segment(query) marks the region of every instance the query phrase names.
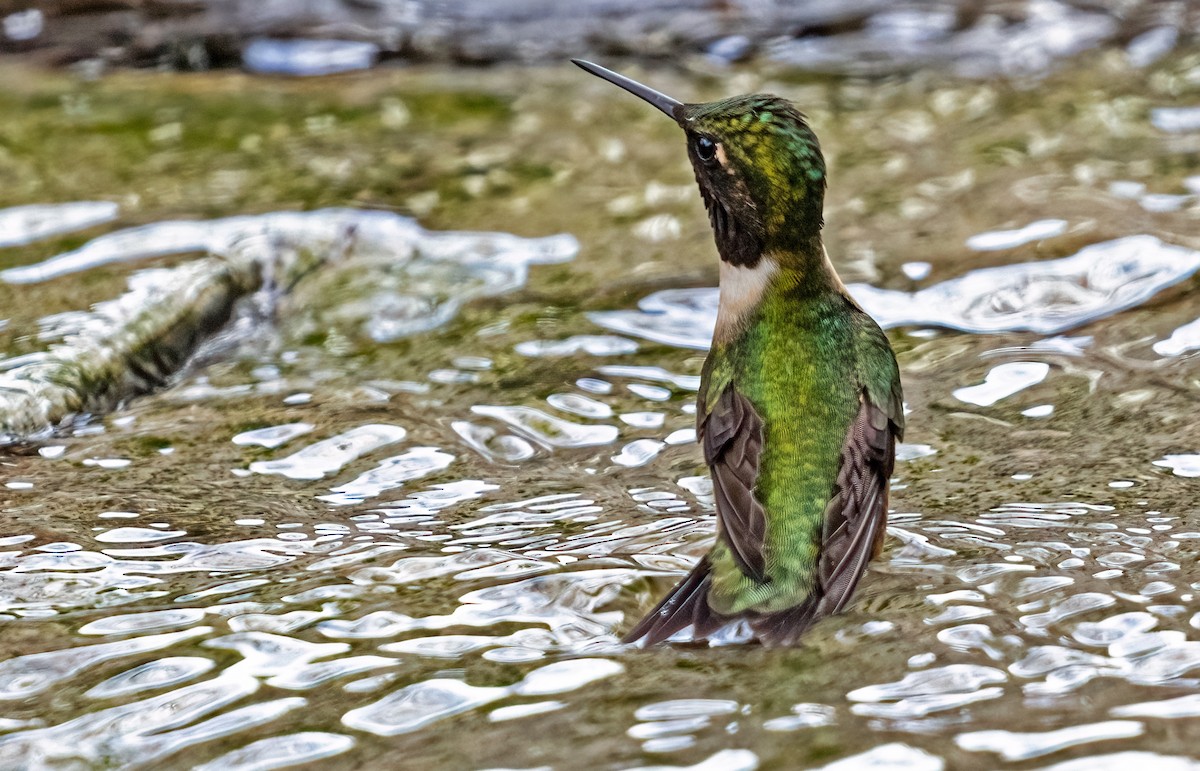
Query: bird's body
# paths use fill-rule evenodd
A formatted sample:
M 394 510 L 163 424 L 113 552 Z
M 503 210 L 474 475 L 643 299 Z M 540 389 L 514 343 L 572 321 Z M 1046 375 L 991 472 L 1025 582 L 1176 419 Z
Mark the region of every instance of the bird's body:
M 719 315 L 697 402 L 697 434 L 712 476 L 719 531 L 715 545 L 680 584 L 627 635 L 627 641 L 654 644 L 688 629 L 693 639 L 704 639 L 731 624 L 744 621 L 758 640 L 769 645 L 791 644 L 815 621 L 844 607 L 883 539 L 895 443 L 903 431 L 902 393 L 894 354 L 882 330 L 848 295 L 825 253 L 821 238 L 825 167 L 816 138 L 793 105 L 776 97 L 757 95 L 687 106 L 593 65 L 580 65 L 646 99 L 677 120 L 689 137 L 689 152 L 721 255 Z

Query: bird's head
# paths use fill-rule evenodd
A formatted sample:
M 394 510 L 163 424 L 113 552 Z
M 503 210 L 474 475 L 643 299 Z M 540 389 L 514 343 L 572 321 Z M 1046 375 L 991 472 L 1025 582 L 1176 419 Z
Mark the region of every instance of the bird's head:
M 805 247 L 819 237 L 826 180 L 824 160 L 817 139 L 801 113 L 787 100 L 764 94 L 744 95 L 708 103 L 686 104 L 590 62 L 575 60 L 576 65 L 642 98 L 675 120 L 685 133 L 689 157 L 708 212 L 721 259 L 737 266 L 753 266 L 766 251 L 781 253 L 808 251 Z

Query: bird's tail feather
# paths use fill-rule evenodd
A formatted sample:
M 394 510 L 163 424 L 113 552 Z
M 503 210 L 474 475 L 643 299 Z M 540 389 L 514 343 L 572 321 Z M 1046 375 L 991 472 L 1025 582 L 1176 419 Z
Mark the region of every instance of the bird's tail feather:
M 694 640 L 704 639 L 715 632 L 733 619 L 716 614 L 708 604 L 707 597 L 711 582 L 709 561 L 706 556 L 700 560 L 686 577 L 670 591 L 654 610 L 647 614 L 623 639 L 624 644 L 639 642 L 647 647 L 663 641 L 691 626 Z
M 781 647 L 795 645 L 802 634 L 825 614 L 820 613 L 819 597 L 813 595 L 797 606 L 776 612 L 749 616 L 750 625 L 756 639 L 765 647 Z
M 706 556 L 698 562 L 689 574 L 672 589 L 663 600 L 634 627 L 621 641 L 627 644 L 640 643 L 644 648 L 655 645 L 690 627 L 693 643 L 705 640 L 728 625 L 743 620 L 748 622 L 755 639 L 765 646 L 772 647 L 793 645 L 800 636 L 823 615 L 819 609 L 819 596 L 815 595 L 795 607 L 773 613 L 750 613 L 726 616 L 716 613 L 708 604 L 708 593 L 711 585 L 710 564 Z

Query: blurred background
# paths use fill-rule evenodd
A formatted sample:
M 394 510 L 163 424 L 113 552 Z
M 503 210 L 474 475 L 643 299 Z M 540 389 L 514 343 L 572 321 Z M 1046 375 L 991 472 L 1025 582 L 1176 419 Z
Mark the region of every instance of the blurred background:
M 880 769 L 1200 769 L 1200 528 L 1197 420 L 1200 336 L 1200 2 L 966 0 L 961 2 L 621 0 L 74 0 L 0 3 L 0 767 L 17 768 Z M 818 133 L 830 168 L 824 234 L 832 260 L 858 301 L 887 329 L 902 367 L 909 424 L 893 480 L 888 545 L 848 611 L 813 628 L 801 647 L 623 650 L 617 639 L 708 547 L 714 532 L 711 486 L 694 441 L 694 397 L 716 310 L 717 256 L 678 128 L 643 103 L 569 65 L 585 56 L 689 103 L 762 90 L 793 99 Z

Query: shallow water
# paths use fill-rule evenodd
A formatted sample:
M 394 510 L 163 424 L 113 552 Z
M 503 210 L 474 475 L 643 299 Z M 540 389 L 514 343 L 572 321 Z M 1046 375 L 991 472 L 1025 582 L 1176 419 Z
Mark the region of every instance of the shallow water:
M 835 264 L 891 320 L 911 414 L 893 485 L 888 546 L 847 613 L 818 625 L 794 651 L 741 646 L 625 651 L 616 639 L 706 548 L 713 534 L 711 489 L 693 441 L 693 405 L 716 271 L 707 225 L 673 128 L 623 95 L 552 70 L 480 73 L 475 94 L 454 95 L 454 75 L 435 71 L 344 78 L 336 95 L 325 84 L 265 85 L 237 77 L 125 77 L 83 86 L 48 79 L 25 84 L 25 122 L 5 128 L 18 162 L 4 205 L 113 199 L 122 209 L 111 227 L 82 206 L 67 237 L 27 218 L 30 244 L 0 251 L 0 267 L 46 281 L 0 285 L 0 343 L 10 358 L 44 349 L 42 318 L 115 296 L 144 264 L 109 263 L 55 278 L 28 268 L 122 227 L 259 212 L 396 201 L 430 228 L 574 234 L 582 249 L 571 263 L 532 266 L 499 295 L 458 304 L 433 327 L 375 334 L 394 307 L 362 302 L 360 292 L 393 274 L 351 261 L 296 287 L 275 312 L 160 392 L 2 455 L 0 570 L 0 765 L 7 767 L 273 768 L 277 767 L 614 768 L 1200 768 L 1200 588 L 1195 415 L 1197 134 L 1155 128 L 1153 109 L 1184 109 L 1200 100 L 1200 57 L 1177 54 L 1145 77 L 1119 54 L 1098 56 L 1029 90 L 996 83 L 915 80 L 790 82 L 752 71 L 712 80 L 662 72 L 646 79 L 687 98 L 766 88 L 798 98 L 824 140 L 832 172 L 826 232 Z M 461 273 L 406 273 L 416 297 L 451 298 Z M 95 164 L 89 175 L 42 179 L 42 153 Z M 18 145 L 66 113 L 84 138 Z M 1146 195 L 1181 196 L 1179 207 L 1146 206 Z M 187 262 L 187 256 L 156 257 L 155 268 Z

